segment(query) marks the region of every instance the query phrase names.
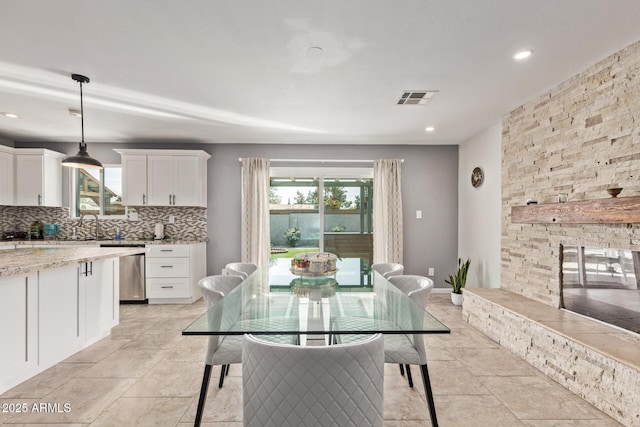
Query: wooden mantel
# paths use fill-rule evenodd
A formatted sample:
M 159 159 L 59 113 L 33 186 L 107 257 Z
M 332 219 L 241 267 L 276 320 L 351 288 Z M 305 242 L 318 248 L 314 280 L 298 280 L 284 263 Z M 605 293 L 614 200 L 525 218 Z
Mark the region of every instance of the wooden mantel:
M 568 224 L 604 224 L 627 223 L 640 223 L 640 197 L 621 197 L 602 199 L 586 200 L 553 204 L 536 204 L 524 206 L 515 206 L 511 208 L 511 223 L 526 224 L 561 223 Z

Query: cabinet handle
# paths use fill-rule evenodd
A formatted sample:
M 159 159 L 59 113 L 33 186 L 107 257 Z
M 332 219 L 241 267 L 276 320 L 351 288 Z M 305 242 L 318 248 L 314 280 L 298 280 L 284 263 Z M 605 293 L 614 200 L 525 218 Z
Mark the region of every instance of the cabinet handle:
M 173 252 L 173 250 L 171 249 L 161 249 L 160 252 Z
M 173 200 L 173 205 L 176 205 L 175 198 L 177 196 L 174 195 L 172 196 Z
M 161 286 L 161 289 L 173 289 L 173 285 L 169 285 L 171 286 Z
M 39 193 L 38 195 L 38 205 L 41 205 L 42 203 L 42 197 Z
M 173 268 L 173 266 L 171 265 L 161 265 L 161 268 Z
M 172 202 L 172 196 L 173 195 L 169 194 L 169 203 L 171 206 Z
M 145 205 L 146 205 L 146 194 L 143 194 L 142 197 L 142 204 Z
M 86 275 L 91 275 L 92 277 L 93 273 L 92 266 L 92 262 L 89 263 L 90 269 L 88 270 L 88 274 Z

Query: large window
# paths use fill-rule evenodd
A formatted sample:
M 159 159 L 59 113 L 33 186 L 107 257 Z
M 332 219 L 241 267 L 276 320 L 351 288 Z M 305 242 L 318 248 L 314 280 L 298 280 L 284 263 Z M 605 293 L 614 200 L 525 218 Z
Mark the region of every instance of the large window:
M 126 209 L 122 204 L 122 169 L 120 165 L 105 166 L 102 170 L 78 168 L 74 170 L 74 213 L 77 218 L 83 214 L 92 214 L 111 217 L 126 215 Z
M 272 256 L 277 258 L 295 256 L 297 252 L 319 251 L 328 251 L 347 258 L 359 258 L 368 266 L 372 261 L 372 177 L 373 173 L 371 168 L 325 168 L 321 169 L 293 167 L 285 168 L 271 167 L 270 217 Z

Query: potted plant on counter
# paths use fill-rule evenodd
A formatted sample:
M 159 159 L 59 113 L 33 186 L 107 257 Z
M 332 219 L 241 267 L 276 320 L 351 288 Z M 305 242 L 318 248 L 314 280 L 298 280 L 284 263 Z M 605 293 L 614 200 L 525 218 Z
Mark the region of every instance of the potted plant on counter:
M 462 290 L 465 286 L 467 277 L 468 270 L 470 265 L 470 259 L 468 259 L 463 263 L 461 259 L 462 258 L 458 258 L 458 267 L 457 271 L 455 275 L 449 275 L 449 279 L 444 281 L 452 287 L 451 299 L 453 304 L 458 306 L 462 305 L 463 299 Z

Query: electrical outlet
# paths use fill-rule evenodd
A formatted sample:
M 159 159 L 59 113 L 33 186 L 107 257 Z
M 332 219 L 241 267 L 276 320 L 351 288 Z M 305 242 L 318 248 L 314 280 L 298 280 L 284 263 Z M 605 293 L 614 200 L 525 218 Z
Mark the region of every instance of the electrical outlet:
M 428 276 L 434 276 L 435 274 L 435 269 L 431 267 L 428 270 Z
M 168 222 L 171 224 L 175 223 L 175 216 L 173 215 L 169 215 Z
M 416 213 L 416 219 L 422 219 L 422 210 L 417 210 Z

